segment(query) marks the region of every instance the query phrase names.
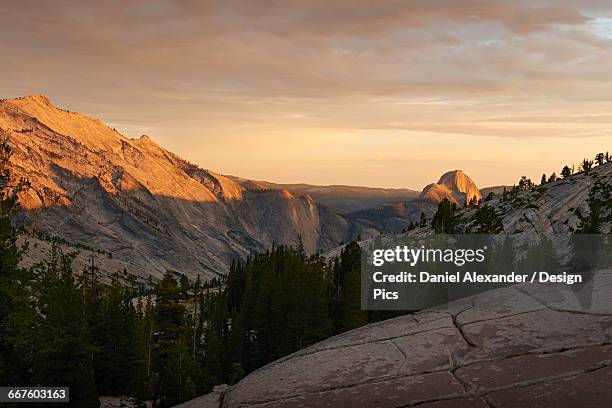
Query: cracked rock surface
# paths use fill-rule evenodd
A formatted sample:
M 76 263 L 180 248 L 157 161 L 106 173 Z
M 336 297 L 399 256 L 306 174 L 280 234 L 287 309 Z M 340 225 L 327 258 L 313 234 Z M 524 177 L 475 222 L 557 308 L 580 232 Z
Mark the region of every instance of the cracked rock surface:
M 612 399 L 612 291 L 598 289 L 612 286 L 612 268 L 595 275 L 589 284 L 579 288 L 565 285 L 519 285 L 490 291 L 436 308 L 369 325 L 331 338 L 276 361 L 252 373 L 233 386 L 183 404 L 189 408 L 282 407 L 424 407 L 429 408 L 494 407 L 610 407 Z

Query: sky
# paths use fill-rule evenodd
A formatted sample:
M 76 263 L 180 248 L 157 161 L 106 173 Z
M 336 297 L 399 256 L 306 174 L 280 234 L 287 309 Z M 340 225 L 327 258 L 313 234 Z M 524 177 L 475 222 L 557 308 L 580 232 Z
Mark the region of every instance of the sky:
M 462 169 L 480 186 L 514 184 L 523 174 L 539 181 L 542 173 L 560 172 L 561 166 L 612 148 L 612 3 L 608 0 L 436 0 L 410 1 L 354 0 L 186 1 L 170 0 L 82 2 L 84 1 L 0 1 L 0 98 L 46 94 L 56 106 L 97 117 L 131 138 L 146 133 L 161 145 L 192 162 L 221 173 L 268 181 L 421 188 L 449 170 Z

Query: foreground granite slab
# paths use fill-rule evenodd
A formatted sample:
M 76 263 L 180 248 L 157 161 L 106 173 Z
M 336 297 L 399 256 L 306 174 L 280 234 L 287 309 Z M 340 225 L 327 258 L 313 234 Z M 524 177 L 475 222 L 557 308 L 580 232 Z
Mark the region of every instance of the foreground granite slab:
M 567 408 L 612 406 L 612 272 L 608 269 L 599 273 L 585 285 L 578 287 L 542 285 L 519 285 L 487 292 L 433 309 L 369 325 L 326 340 L 272 363 L 249 375 L 236 385 L 180 405 L 185 408 L 286 407 L 425 407 L 429 408 L 494 407 L 544 407 Z

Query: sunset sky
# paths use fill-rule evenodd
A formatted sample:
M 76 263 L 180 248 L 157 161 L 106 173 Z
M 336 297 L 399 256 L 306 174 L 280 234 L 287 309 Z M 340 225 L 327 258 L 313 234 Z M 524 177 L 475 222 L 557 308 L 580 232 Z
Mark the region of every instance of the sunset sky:
M 218 172 L 269 181 L 421 188 L 448 170 L 461 168 L 481 186 L 515 183 L 522 174 L 539 180 L 543 171 L 559 173 L 563 164 L 612 148 L 612 2 L 608 0 L 543 1 L 531 0 L 325 1 L 321 0 L 237 1 L 33 1 L 0 2 L 0 98 L 45 93 L 58 106 L 99 118 L 131 138 L 147 133 L 157 142 L 191 161 Z

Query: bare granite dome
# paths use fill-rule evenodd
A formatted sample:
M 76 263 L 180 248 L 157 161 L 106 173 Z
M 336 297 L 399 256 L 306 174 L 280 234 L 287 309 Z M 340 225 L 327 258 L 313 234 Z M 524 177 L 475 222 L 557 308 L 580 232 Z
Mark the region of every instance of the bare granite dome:
M 454 203 L 463 206 L 467 200 L 469 202 L 474 199 L 479 200 L 482 198 L 480 191 L 474 182 L 461 170 L 454 170 L 443 174 L 437 183 L 433 183 L 425 187 L 419 197 L 420 199 L 437 203 L 442 202 L 445 198 Z
M 486 408 L 549 407 L 553 408 L 608 407 L 612 398 L 612 285 L 612 269 L 599 271 L 588 285 L 573 290 L 568 286 L 521 285 L 490 291 L 436 308 L 366 326 L 331 338 L 265 366 L 228 389 L 218 387 L 215 392 L 180 405 L 181 408 L 292 407 L 357 407 Z

